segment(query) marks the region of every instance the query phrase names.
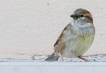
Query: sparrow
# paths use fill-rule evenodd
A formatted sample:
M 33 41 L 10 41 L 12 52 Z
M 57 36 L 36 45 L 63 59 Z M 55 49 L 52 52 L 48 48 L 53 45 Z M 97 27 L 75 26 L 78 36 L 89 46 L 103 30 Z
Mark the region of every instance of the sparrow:
M 76 57 L 81 59 L 85 61 L 86 61 L 88 60 L 82 57 L 82 56 L 90 47 L 94 39 L 95 32 L 95 28 L 93 23 L 93 19 L 91 14 L 88 10 L 80 8 L 78 9 L 76 9 L 72 15 L 69 16 L 73 18 L 73 22 L 72 20 L 64 29 L 58 38 L 55 44 L 54 45 L 54 50 L 53 54 L 48 57 L 45 61 L 57 61 L 60 56 L 63 61 L 64 61 L 63 57 L 70 58 Z

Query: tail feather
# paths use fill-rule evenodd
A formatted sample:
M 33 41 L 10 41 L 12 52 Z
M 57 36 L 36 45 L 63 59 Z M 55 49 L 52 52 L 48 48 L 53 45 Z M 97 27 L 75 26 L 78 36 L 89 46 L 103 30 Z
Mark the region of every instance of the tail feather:
M 56 57 L 54 53 L 48 57 L 45 61 L 57 61 L 59 57 L 57 54 Z

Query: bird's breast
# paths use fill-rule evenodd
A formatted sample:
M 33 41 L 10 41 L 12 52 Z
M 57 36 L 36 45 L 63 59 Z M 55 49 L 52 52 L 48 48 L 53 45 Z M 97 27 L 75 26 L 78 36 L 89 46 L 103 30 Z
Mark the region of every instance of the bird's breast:
M 64 32 L 64 38 L 62 39 L 66 42 L 65 45 L 65 49 L 63 53 L 63 56 L 68 57 L 74 57 L 84 54 L 88 49 L 91 45 L 93 41 L 95 32 L 94 33 L 94 28 L 92 27 L 87 27 L 89 28 L 85 27 L 87 28 L 83 27 L 84 28 L 78 27 L 74 27 L 74 28 L 73 30 L 73 26 L 71 29 Z

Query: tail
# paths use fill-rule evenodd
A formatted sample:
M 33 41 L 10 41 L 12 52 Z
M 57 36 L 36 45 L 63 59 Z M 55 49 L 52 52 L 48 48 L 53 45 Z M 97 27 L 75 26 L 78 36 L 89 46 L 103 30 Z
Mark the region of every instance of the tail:
M 56 57 L 54 53 L 48 57 L 45 61 L 57 61 L 59 57 L 57 54 Z

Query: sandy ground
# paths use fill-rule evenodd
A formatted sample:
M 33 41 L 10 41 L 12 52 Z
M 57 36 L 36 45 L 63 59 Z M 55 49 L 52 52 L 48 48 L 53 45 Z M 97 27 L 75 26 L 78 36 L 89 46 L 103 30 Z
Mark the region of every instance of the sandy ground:
M 47 52 L 43 51 L 39 50 L 40 51 L 31 50 L 29 51 L 25 50 L 21 50 L 21 53 L 20 50 L 14 51 L 15 50 L 7 51 L 8 50 L 4 51 L 6 50 L 0 52 L 0 61 L 3 62 L 45 62 L 45 59 L 54 51 L 52 50 L 48 50 L 48 52 L 46 51 Z M 106 54 L 101 54 L 89 55 L 90 54 L 82 56 L 88 60 L 88 62 L 106 62 Z M 84 62 L 84 61 L 78 58 L 64 58 L 64 62 Z M 57 61 L 61 62 L 63 61 L 59 58 L 59 60 Z
M 32 54 L 28 54 L 14 53 L 16 54 L 10 53 L 6 53 L 4 54 L 0 53 L 1 57 L 0 55 L 0 61 L 3 62 L 35 62 L 40 61 L 41 62 L 45 62 L 45 59 L 50 55 L 42 55 Z M 97 54 L 99 55 L 94 55 L 82 56 L 88 60 L 88 62 L 106 62 L 106 54 Z M 64 62 L 85 62 L 83 60 L 76 58 L 64 58 Z M 63 61 L 59 58 L 59 60 L 57 61 L 61 62 Z

